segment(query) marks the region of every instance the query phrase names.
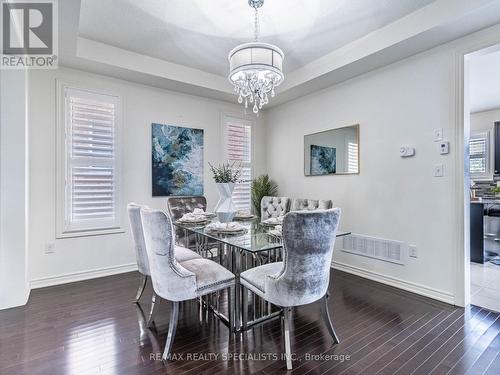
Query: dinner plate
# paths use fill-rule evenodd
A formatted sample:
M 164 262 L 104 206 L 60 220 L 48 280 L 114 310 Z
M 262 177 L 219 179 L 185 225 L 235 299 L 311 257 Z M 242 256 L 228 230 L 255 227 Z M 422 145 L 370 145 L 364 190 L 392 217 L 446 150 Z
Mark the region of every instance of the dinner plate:
M 209 231 L 209 232 L 219 234 L 228 234 L 230 235 L 243 234 L 247 232 L 247 229 L 245 228 L 232 229 L 228 228 L 211 228 L 206 230 Z
M 179 223 L 184 224 L 195 224 L 206 223 L 208 220 L 205 218 L 202 218 L 198 219 L 189 220 L 183 219 L 185 220 L 179 219 L 178 221 Z
M 278 222 L 276 223 L 270 223 L 266 222 L 262 222 L 260 223 L 264 226 L 270 227 L 274 227 L 280 225 L 281 225 L 283 224 Z
M 250 220 L 254 218 L 255 218 L 255 216 L 251 214 L 249 215 L 236 215 L 234 218 L 234 220 L 239 220 L 241 221 L 246 220 Z

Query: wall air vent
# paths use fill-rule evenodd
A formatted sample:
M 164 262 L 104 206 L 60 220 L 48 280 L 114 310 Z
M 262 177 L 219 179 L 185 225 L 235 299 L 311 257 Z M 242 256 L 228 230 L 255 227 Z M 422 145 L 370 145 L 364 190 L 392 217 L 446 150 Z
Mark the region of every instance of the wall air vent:
M 408 247 L 405 243 L 397 241 L 384 239 L 356 234 L 351 234 L 351 235 L 343 237 L 343 242 L 342 251 L 393 263 L 404 264 L 405 254 L 407 253 Z

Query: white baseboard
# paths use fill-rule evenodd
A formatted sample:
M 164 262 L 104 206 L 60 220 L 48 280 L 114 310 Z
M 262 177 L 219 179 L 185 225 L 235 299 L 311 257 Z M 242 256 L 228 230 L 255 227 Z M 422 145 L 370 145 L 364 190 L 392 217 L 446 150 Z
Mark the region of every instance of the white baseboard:
M 389 276 L 343 263 L 334 261 L 332 261 L 332 267 L 336 269 L 384 284 L 427 297 L 453 305 L 455 304 L 455 300 L 454 295 L 450 293 L 407 281 Z
M 137 263 L 131 263 L 129 264 L 100 268 L 92 270 L 83 271 L 41 278 L 31 280 L 30 285 L 32 290 L 34 289 L 80 281 L 129 272 L 137 270 Z

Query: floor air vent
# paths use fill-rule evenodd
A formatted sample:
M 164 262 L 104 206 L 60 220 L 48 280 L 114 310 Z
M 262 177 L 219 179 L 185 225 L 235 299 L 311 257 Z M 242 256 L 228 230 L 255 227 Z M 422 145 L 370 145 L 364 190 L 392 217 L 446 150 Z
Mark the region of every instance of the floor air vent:
M 343 244 L 342 251 L 363 256 L 399 264 L 404 264 L 404 256 L 407 245 L 402 242 L 354 234 L 343 237 Z

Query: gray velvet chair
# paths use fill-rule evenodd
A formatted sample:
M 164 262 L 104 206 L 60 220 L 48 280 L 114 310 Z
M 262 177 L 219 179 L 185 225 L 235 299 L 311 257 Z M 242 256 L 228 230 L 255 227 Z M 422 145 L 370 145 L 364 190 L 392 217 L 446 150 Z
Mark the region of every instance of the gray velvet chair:
M 231 330 L 235 327 L 234 300 L 235 294 L 235 275 L 220 265 L 208 259 L 200 258 L 178 262 L 174 256 L 175 252 L 172 221 L 168 215 L 161 211 L 145 208 L 141 208 L 141 215 L 145 241 L 153 287 L 156 295 L 172 302 L 169 329 L 162 359 L 168 360 L 176 330 L 180 302 L 193 299 L 228 288 L 230 289 L 229 319 Z M 153 303 L 149 326 L 153 321 L 158 309 L 158 303 Z
M 167 200 L 167 206 L 168 212 L 170 216 L 174 222 L 180 219 L 184 214 L 193 212 L 196 207 L 205 211 L 206 211 L 207 205 L 206 198 L 203 196 L 184 196 L 180 197 L 169 197 Z M 195 243 L 195 235 L 185 235 L 184 231 L 180 228 L 175 228 L 176 237 L 181 242 L 187 247 L 192 247 Z
M 330 200 L 321 200 L 301 199 L 294 199 L 292 206 L 292 211 L 312 210 L 325 209 L 331 209 L 333 206 L 333 202 Z
M 278 197 L 264 196 L 261 201 L 261 220 L 263 221 L 268 219 L 285 215 L 286 213 L 290 211 L 291 199 L 287 197 Z
M 330 270 L 333 250 L 340 217 L 340 209 L 335 209 L 311 211 L 293 211 L 285 215 L 282 228 L 283 234 L 283 262 L 269 263 L 243 272 L 240 276 L 243 294 L 243 314 L 247 315 L 248 289 L 269 302 L 283 308 L 283 326 L 287 368 L 292 369 L 290 342 L 290 324 L 292 307 L 308 304 L 321 300 L 321 308 L 323 318 L 335 343 L 340 343 L 330 319 L 327 302 Z
M 142 295 L 146 286 L 148 278 L 150 274 L 148 259 L 146 251 L 143 231 L 140 213 L 141 208 L 146 206 L 138 205 L 134 203 L 127 204 L 128 215 L 134 244 L 134 248 L 139 272 L 141 275 L 139 286 L 134 302 L 138 302 Z M 179 262 L 192 259 L 201 258 L 201 256 L 190 250 L 180 246 L 175 246 L 175 257 Z

